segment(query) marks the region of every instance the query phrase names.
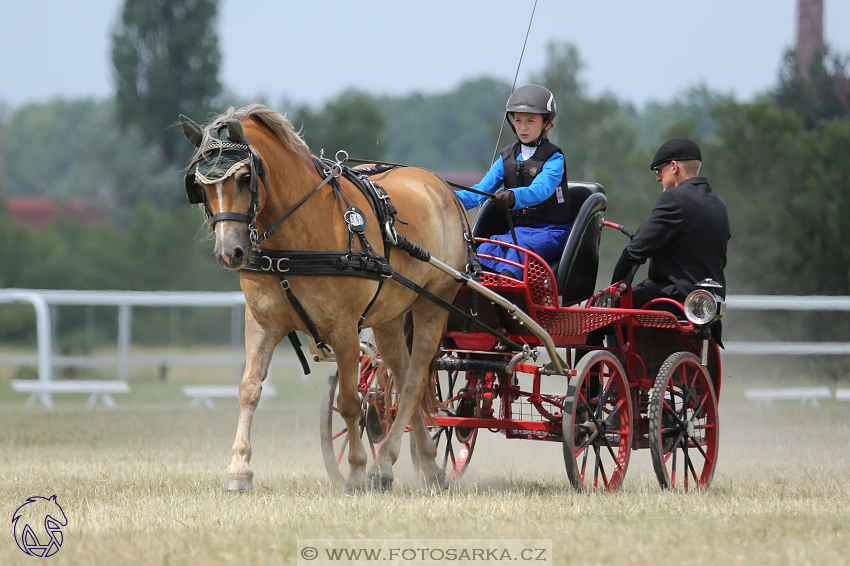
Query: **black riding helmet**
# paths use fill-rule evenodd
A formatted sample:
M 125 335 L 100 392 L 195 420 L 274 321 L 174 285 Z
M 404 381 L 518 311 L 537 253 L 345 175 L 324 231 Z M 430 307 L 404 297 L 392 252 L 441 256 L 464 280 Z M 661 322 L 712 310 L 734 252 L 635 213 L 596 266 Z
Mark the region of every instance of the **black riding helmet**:
M 545 121 L 553 121 L 556 114 L 556 106 L 554 95 L 546 88 L 539 85 L 529 84 L 516 89 L 510 96 L 506 104 L 505 116 L 515 135 L 517 134 L 509 115 L 514 112 L 532 113 L 546 115 Z M 545 129 L 540 138 L 547 137 Z M 538 144 L 540 137 L 532 143 Z

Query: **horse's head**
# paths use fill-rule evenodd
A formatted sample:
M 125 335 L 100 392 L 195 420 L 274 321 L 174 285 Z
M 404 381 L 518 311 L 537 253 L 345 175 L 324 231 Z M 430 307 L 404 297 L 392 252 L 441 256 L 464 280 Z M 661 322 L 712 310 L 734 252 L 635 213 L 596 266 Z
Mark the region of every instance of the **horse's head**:
M 253 243 L 257 237 L 255 221 L 260 206 L 259 193 L 259 180 L 265 182 L 262 162 L 245 137 L 241 122 L 234 118 L 202 128 L 190 119 L 181 115 L 180 120 L 184 133 L 197 149 L 184 181 L 188 201 L 192 204 L 201 204 L 214 231 L 216 240 L 214 252 L 219 263 L 228 269 L 241 270 L 248 263 Z

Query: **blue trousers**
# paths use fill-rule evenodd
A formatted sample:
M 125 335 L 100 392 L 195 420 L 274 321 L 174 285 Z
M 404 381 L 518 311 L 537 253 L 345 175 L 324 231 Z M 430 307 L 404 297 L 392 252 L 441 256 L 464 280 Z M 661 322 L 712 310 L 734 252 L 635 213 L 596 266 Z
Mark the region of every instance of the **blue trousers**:
M 570 224 L 551 225 L 547 224 L 536 224 L 527 226 L 520 226 L 515 228 L 518 245 L 535 253 L 544 259 L 548 263 L 559 260 L 562 253 L 571 228 Z M 501 258 L 505 258 L 518 263 L 524 263 L 525 254 L 510 248 L 488 243 L 482 243 L 478 249 L 478 253 L 490 255 Z M 480 258 L 480 264 L 498 273 L 507 269 L 518 279 L 522 279 L 522 272 L 517 268 L 499 261 Z M 490 239 L 513 244 L 512 234 L 507 234 L 491 236 Z

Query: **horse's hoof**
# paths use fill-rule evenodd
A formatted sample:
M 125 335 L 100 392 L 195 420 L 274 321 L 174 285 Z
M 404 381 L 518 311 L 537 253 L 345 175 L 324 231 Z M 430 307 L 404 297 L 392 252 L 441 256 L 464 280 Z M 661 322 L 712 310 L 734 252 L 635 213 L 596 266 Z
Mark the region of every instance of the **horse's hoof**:
M 249 472 L 235 473 L 231 473 L 225 474 L 225 478 L 223 484 L 223 489 L 227 491 L 247 491 L 253 489 L 252 482 L 253 472 L 247 471 Z
M 370 477 L 372 489 L 377 491 L 386 492 L 392 491 L 393 483 L 393 478 L 388 478 L 378 475 L 374 475 Z
M 449 486 L 449 482 L 445 473 L 444 473 L 439 476 L 434 486 L 435 489 L 438 488 L 440 492 L 448 490 Z
M 430 477 L 431 478 L 426 478 L 426 486 L 431 489 L 432 492 L 437 493 L 445 491 L 449 488 L 449 483 L 447 477 L 445 473 L 441 471 L 440 473 Z
M 363 493 L 367 491 L 367 488 L 361 485 L 346 485 L 344 491 L 345 495 L 355 495 Z

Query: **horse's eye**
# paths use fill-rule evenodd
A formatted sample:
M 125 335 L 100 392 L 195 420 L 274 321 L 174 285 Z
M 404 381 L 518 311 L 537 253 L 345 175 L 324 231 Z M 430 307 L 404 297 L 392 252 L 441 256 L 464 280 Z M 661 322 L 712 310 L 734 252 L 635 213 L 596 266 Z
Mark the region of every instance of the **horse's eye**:
M 241 191 L 246 190 L 250 190 L 251 177 L 250 174 L 246 172 L 238 176 L 236 180 L 237 186 Z

